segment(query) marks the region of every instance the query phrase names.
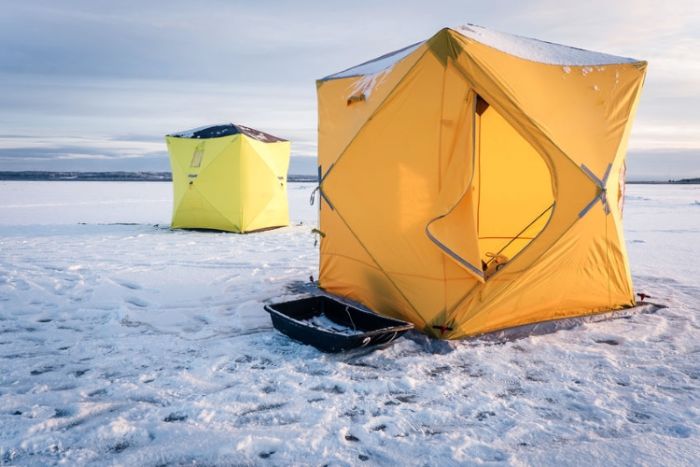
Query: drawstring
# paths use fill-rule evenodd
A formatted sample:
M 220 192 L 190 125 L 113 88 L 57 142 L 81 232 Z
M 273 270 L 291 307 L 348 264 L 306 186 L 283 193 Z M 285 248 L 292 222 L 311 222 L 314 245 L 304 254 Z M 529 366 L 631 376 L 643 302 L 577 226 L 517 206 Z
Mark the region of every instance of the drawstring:
M 314 227 L 311 231 L 312 235 L 314 235 L 314 246 L 317 246 L 318 244 L 319 237 L 324 238 L 325 238 L 326 234 L 318 229 Z
M 310 204 L 312 207 L 315 203 L 315 199 L 316 191 L 317 193 L 320 189 L 320 185 L 319 185 L 313 189 L 310 196 Z

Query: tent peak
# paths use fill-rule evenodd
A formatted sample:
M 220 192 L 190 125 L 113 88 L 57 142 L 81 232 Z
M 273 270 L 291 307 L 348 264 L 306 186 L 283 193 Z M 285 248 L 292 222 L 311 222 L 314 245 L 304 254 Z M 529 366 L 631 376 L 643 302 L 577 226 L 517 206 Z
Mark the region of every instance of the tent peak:
M 586 50 L 531 38 L 494 31 L 478 25 L 468 23 L 451 29 L 465 37 L 514 56 L 531 61 L 555 65 L 568 65 L 572 66 L 621 64 L 639 62 L 639 60 Z
M 221 123 L 219 124 L 209 125 L 174 133 L 168 136 L 181 138 L 200 139 L 215 138 L 239 134 L 243 134 L 257 140 L 264 142 L 282 142 L 287 140 L 243 125 L 230 123 Z

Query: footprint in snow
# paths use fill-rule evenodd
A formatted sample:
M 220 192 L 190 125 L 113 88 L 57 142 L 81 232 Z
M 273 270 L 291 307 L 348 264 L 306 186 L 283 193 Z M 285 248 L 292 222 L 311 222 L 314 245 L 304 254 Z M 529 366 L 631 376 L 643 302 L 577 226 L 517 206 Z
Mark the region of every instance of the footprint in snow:
M 675 424 L 665 428 L 664 431 L 669 435 L 676 438 L 689 438 L 693 434 L 693 430 L 689 427 L 684 425 L 679 424 Z
M 312 391 L 317 391 L 336 394 L 343 394 L 346 392 L 345 388 L 344 388 L 339 385 L 336 384 L 332 386 L 326 385 L 318 385 L 311 388 Z
M 620 345 L 621 342 L 619 340 L 613 339 L 598 339 L 594 341 L 596 342 L 596 343 L 609 345 L 614 346 Z
M 51 372 L 62 367 L 61 366 L 57 366 L 47 365 L 42 367 L 34 369 L 30 371 L 30 375 L 35 376 L 42 375 L 42 374 Z
M 73 410 L 69 409 L 56 408 L 55 411 L 53 418 L 65 418 L 70 416 L 73 415 Z
M 483 421 L 490 417 L 496 416 L 495 412 L 491 411 L 481 411 L 483 412 L 479 412 L 476 416 L 477 421 Z
M 637 411 L 633 411 L 627 415 L 626 419 L 632 423 L 639 424 L 649 423 L 649 421 L 652 417 L 648 414 L 644 412 Z
M 188 415 L 182 413 L 176 412 L 172 412 L 174 413 L 171 413 L 162 420 L 165 422 L 178 422 L 185 421 L 188 417 Z
M 119 442 L 115 445 L 109 448 L 109 451 L 115 453 L 119 453 L 123 451 L 129 447 L 131 445 L 126 441 L 122 441 L 120 442 Z
M 448 366 L 439 366 L 434 368 L 433 368 L 428 371 L 429 376 L 434 377 L 436 377 L 444 373 L 448 373 L 450 371 L 450 367 Z
M 138 284 L 134 282 L 122 280 L 115 280 L 116 283 L 121 286 L 128 289 L 133 290 L 140 290 L 142 287 Z
M 149 303 L 137 297 L 130 297 L 125 299 L 125 302 L 132 305 L 140 308 L 144 308 L 149 306 Z
M 211 324 L 210 323 L 209 319 L 207 317 L 200 315 L 196 315 L 192 318 L 202 324 L 207 325 Z
M 414 403 L 417 396 L 413 394 L 406 394 L 402 395 L 399 395 L 395 397 L 399 402 L 404 403 Z
M 107 394 L 107 390 L 105 388 L 101 388 L 90 392 L 86 395 L 89 397 L 96 397 L 101 396 Z

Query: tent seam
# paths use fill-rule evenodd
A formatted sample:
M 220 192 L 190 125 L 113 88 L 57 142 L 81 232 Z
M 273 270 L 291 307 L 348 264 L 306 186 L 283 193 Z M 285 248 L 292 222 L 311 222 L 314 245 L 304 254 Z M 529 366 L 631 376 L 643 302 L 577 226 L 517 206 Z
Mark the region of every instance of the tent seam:
M 247 230 L 247 226 L 252 225 L 262 213 L 278 196 L 278 194 L 273 194 L 263 207 L 262 207 L 250 221 L 246 223 L 246 232 Z M 259 157 L 265 165 L 275 178 L 278 176 L 263 157 Z M 259 152 L 250 145 L 247 147 L 254 150 L 255 154 L 259 156 Z M 241 224 L 243 221 L 243 217 L 241 213 Z
M 331 165 L 325 175 L 324 178 L 336 167 L 339 162 L 347 152 L 347 151 L 367 125 L 374 117 L 377 113 L 383 109 L 384 105 L 388 102 L 390 98 L 394 97 L 397 92 L 397 88 L 405 81 L 406 77 L 410 75 L 416 67 L 430 50 L 427 46 L 426 48 L 421 54 L 416 61 L 397 82 L 392 89 L 387 95 L 378 105 L 373 112 L 369 115 L 365 121 L 355 133 L 352 138 L 341 151 L 339 155 Z
M 407 297 L 403 291 L 394 281 L 390 276 L 388 272 L 384 270 L 376 259 L 369 250 L 362 242 L 354 231 L 349 225 L 340 212 L 336 207 L 335 211 L 340 219 L 346 226 L 350 232 L 355 238 L 358 243 L 365 251 L 368 255 L 375 263 L 377 267 L 386 277 L 407 303 L 413 310 L 420 319 L 423 320 L 424 324 L 427 324 L 427 320 L 420 314 L 415 306 Z
M 229 146 L 235 142 L 235 134 L 233 139 L 227 144 L 223 146 L 221 150 L 211 157 L 209 162 L 205 167 L 201 167 L 197 176 L 198 179 L 202 174 L 224 151 L 228 149 Z M 220 212 L 212 202 L 192 183 L 192 185 L 197 191 L 202 198 L 206 200 L 213 210 L 230 222 L 232 225 L 236 225 L 229 217 Z M 179 209 L 187 194 L 183 194 L 180 198 L 177 205 L 173 207 L 173 215 Z M 184 174 L 187 174 L 189 166 L 185 166 L 185 170 L 182 170 Z M 182 164 L 179 168 L 183 169 Z
M 329 256 L 333 256 L 345 259 L 359 263 L 363 265 L 377 270 L 381 270 L 377 266 L 361 260 L 354 257 L 337 253 L 321 253 L 321 255 Z M 387 271 L 387 273 L 392 275 L 423 279 L 438 282 L 442 280 L 440 277 L 433 277 L 394 271 Z M 466 279 L 462 277 L 446 278 L 445 280 L 452 282 L 459 281 L 463 281 Z

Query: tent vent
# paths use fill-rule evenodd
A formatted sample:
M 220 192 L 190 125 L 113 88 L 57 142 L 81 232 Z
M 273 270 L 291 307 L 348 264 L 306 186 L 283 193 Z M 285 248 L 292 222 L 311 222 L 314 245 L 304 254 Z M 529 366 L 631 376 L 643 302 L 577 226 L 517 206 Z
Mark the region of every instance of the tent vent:
M 363 93 L 359 94 L 357 94 L 350 96 L 347 100 L 347 105 L 349 106 L 355 103 L 362 102 L 366 101 L 366 95 Z
M 195 168 L 199 168 L 201 165 L 204 153 L 204 143 L 200 143 L 194 150 L 190 165 L 190 167 Z

